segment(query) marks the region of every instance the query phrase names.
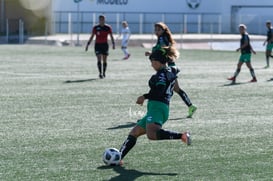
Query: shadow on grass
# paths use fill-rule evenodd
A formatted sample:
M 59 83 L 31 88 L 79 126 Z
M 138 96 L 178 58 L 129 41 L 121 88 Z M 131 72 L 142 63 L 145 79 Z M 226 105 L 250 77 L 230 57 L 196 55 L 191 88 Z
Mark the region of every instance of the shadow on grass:
M 126 128 L 128 128 L 133 127 L 137 124 L 133 122 L 127 122 L 126 124 L 115 126 L 116 127 L 107 128 L 107 130 L 121 129 Z
M 92 79 L 88 79 L 76 80 L 69 80 L 63 82 L 65 83 L 79 83 L 93 81 L 98 79 L 96 78 Z
M 178 120 L 189 119 L 193 119 L 189 117 L 179 117 L 177 118 L 171 118 L 167 120 L 174 120 L 172 121 Z
M 221 85 L 224 86 L 233 86 L 247 84 L 251 82 L 238 82 L 240 83 L 235 82 L 237 83 L 232 83 Z
M 159 176 L 165 175 L 166 176 L 175 176 L 178 174 L 176 173 L 164 173 L 148 172 L 144 172 L 132 169 L 127 169 L 121 166 L 102 166 L 97 168 L 101 170 L 106 170 L 111 169 L 118 173 L 120 175 L 111 178 L 109 181 L 122 181 L 124 180 L 129 181 L 133 181 L 140 177 L 144 176 L 148 175 L 147 176 L 151 175 L 154 176 L 158 175 Z

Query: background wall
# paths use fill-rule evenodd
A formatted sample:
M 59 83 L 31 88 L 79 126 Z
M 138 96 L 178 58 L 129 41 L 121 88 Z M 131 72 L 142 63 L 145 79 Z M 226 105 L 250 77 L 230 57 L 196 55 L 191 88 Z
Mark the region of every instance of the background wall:
M 24 23 L 24 30 L 27 35 L 43 35 L 46 33 L 74 33 L 89 33 L 93 25 L 97 23 L 98 16 L 104 13 L 107 17 L 107 23 L 111 24 L 115 33 L 119 32 L 121 28 L 120 22 L 125 19 L 129 22 L 132 33 L 153 33 L 153 24 L 158 21 L 164 21 L 171 29 L 173 33 L 238 33 L 237 26 L 241 23 L 248 25 L 248 31 L 252 34 L 264 34 L 266 30 L 264 23 L 268 20 L 273 20 L 272 14 L 273 0 L 179 0 L 120 0 L 81 0 L 76 4 L 74 0 L 0 0 L 0 35 L 5 35 L 7 29 L 6 20 L 9 20 L 9 30 L 11 34 L 18 34 L 19 25 L 18 20 L 22 19 Z
M 265 28 L 264 21 L 272 19 L 271 10 L 273 7 L 273 0 L 217 0 L 170 0 L 172 1 L 161 0 L 83 0 L 78 4 L 73 1 L 61 0 L 54 0 L 53 5 L 54 31 L 64 33 L 68 31 L 68 14 L 70 12 L 73 26 L 71 30 L 86 33 L 90 31 L 91 26 L 97 22 L 97 16 L 104 13 L 107 17 L 107 22 L 113 26 L 113 30 L 118 32 L 120 28 L 119 25 L 121 20 L 127 20 L 131 25 L 131 29 L 133 33 L 151 33 L 153 23 L 157 21 L 163 21 L 167 23 L 174 33 L 188 32 L 191 33 L 238 33 L 237 26 L 241 23 L 245 23 L 248 27 L 249 32 L 253 34 L 264 34 Z M 200 5 L 196 8 L 192 8 L 187 4 L 196 5 Z M 79 19 L 80 21 L 80 28 L 75 23 Z M 78 17 L 77 8 L 79 8 L 80 14 Z

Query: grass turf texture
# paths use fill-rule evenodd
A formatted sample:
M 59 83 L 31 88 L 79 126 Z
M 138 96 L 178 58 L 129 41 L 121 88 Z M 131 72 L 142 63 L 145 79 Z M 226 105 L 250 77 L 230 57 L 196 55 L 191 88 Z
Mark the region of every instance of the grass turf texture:
M 146 107 L 135 105 L 136 97 L 148 91 L 147 81 L 154 72 L 150 66 L 150 62 L 144 56 L 145 48 L 130 48 L 132 55 L 128 61 L 121 60 L 123 56 L 119 49 L 110 52 L 106 79 L 98 79 L 96 60 L 92 47 L 88 53 L 84 53 L 84 48 L 36 46 L 13 46 L 0 45 L 0 102 L 0 136 L 0 180 L 138 180 L 273 180 L 273 174 L 273 126 L 272 81 L 266 81 L 273 76 L 272 69 L 261 69 L 265 64 L 264 53 L 260 52 L 253 57 L 253 65 L 258 79 L 258 83 L 247 83 L 251 78 L 249 71 L 244 65 L 235 85 L 230 85 L 226 78 L 233 75 L 239 54 L 235 52 L 197 51 L 185 50 L 181 51 L 181 57 L 177 64 L 181 69 L 179 80 L 180 84 L 189 95 L 193 103 L 199 107 L 192 119 L 186 119 L 188 109 L 176 93 L 173 97 L 170 106 L 170 120 L 165 124 L 164 128 L 177 131 L 191 130 L 193 145 L 189 147 L 179 141 L 150 141 L 144 136 L 139 138 L 137 144 L 124 160 L 124 167 L 105 167 L 101 159 L 104 148 L 111 147 L 119 148 L 137 119 L 145 112 Z

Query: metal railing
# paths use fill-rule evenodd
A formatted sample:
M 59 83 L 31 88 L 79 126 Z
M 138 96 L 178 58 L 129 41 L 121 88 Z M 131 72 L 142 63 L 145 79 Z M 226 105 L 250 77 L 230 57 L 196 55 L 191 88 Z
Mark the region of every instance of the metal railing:
M 121 28 L 121 21 L 127 20 L 130 26 L 131 32 L 135 34 L 148 34 L 153 32 L 153 26 L 155 22 L 161 21 L 166 22 L 173 33 L 211 33 L 212 30 L 215 33 L 222 33 L 222 18 L 220 14 L 210 13 L 199 14 L 169 13 L 132 13 L 134 12 L 126 13 L 114 13 L 108 12 L 106 13 L 102 13 L 106 16 L 106 22 L 111 25 L 115 33 L 119 33 Z M 65 11 L 58 11 L 54 13 L 52 24 L 54 34 L 55 33 L 67 33 L 71 31 L 75 33 L 77 32 L 84 33 L 90 33 L 92 27 L 97 23 L 98 15 L 103 14 L 99 12 L 79 12 L 79 14 L 75 11 L 71 12 Z

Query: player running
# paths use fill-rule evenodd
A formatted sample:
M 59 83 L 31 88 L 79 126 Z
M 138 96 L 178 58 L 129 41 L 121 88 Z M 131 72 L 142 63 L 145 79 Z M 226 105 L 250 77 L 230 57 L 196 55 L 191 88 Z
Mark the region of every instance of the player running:
M 236 78 L 239 74 L 241 69 L 241 65 L 242 67 L 243 63 L 247 63 L 246 64 L 250 71 L 251 77 L 252 75 L 252 80 L 249 81 L 252 82 L 257 82 L 256 76 L 255 75 L 254 70 L 251 64 L 251 55 L 252 51 L 255 55 L 257 53 L 253 50 L 251 45 L 250 44 L 250 39 L 248 34 L 246 31 L 247 27 L 243 24 L 240 24 L 239 26 L 239 30 L 241 35 L 240 46 L 236 51 L 241 51 L 241 55 L 238 62 L 236 72 L 235 70 L 234 76 L 233 76 L 227 79 L 232 81 L 232 83 L 235 83 L 236 79 Z
M 158 38 L 157 41 L 156 45 L 153 47 L 152 52 L 159 48 L 166 46 L 169 46 L 175 48 L 175 43 L 176 43 L 172 37 L 172 34 L 170 30 L 166 24 L 162 22 L 159 22 L 154 25 L 154 30 L 157 37 Z M 181 97 L 184 102 L 188 107 L 188 118 L 191 118 L 197 109 L 197 107 L 196 106 L 192 104 L 190 99 L 184 90 L 180 88 L 178 81 L 176 80 L 175 82 L 174 91 Z M 168 66 L 177 68 L 174 60 L 173 59 L 169 59 L 168 62 Z M 145 52 L 146 57 L 147 56 L 151 55 L 151 52 L 147 51 L 149 52 Z
M 269 68 L 270 66 L 269 58 L 272 57 L 273 57 L 272 55 L 273 43 L 273 28 L 271 22 L 272 21 L 267 21 L 266 24 L 267 30 L 268 28 L 267 34 L 267 38 L 264 43 L 263 45 L 265 46 L 266 44 L 266 53 L 265 51 L 266 59 L 266 66 L 263 68 Z
M 95 45 L 94 47 L 96 56 L 97 56 L 97 65 L 99 73 L 99 76 L 101 79 L 106 77 L 107 61 L 107 57 L 109 54 L 108 36 L 109 34 L 112 42 L 112 48 L 115 49 L 115 42 L 113 37 L 112 30 L 111 26 L 105 23 L 105 17 L 104 15 L 100 15 L 99 18 L 99 24 L 98 24 L 93 27 L 91 35 L 86 45 L 85 50 L 86 51 L 88 51 L 88 48 L 92 41 L 94 37 L 95 36 L 96 36 Z
M 169 103 L 171 98 L 173 94 L 173 90 L 176 78 L 177 70 L 173 67 L 168 67 L 166 64 L 169 58 L 173 59 L 177 58 L 178 55 L 176 50 L 172 48 L 168 47 L 169 48 L 158 49 L 152 52 L 149 58 L 152 66 L 157 73 L 150 78 L 149 83 L 150 91 L 146 94 L 144 94 L 138 97 L 136 103 L 142 106 L 146 98 L 148 101 L 147 108 L 147 112 L 145 116 L 137 122 L 136 126 L 131 130 L 127 138 L 124 142 L 120 149 L 121 155 L 122 160 L 129 151 L 133 148 L 136 143 L 138 137 L 146 134 L 149 140 L 175 140 L 180 139 L 189 146 L 191 143 L 190 135 L 188 132 L 180 133 L 166 130 L 162 129 L 163 124 L 168 120 L 169 114 Z M 122 166 L 123 161 L 119 162 Z

